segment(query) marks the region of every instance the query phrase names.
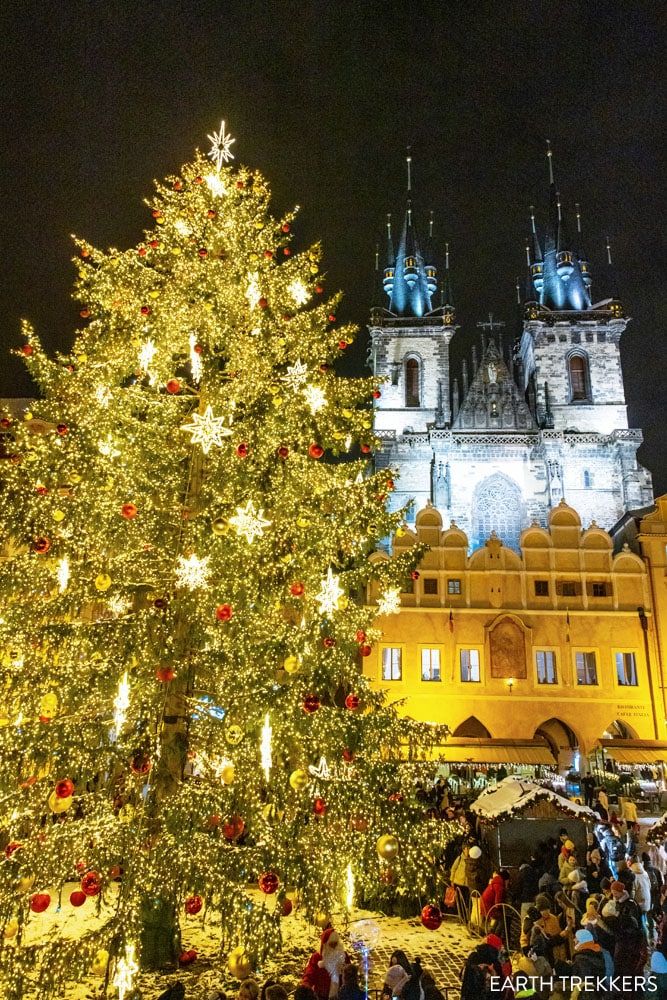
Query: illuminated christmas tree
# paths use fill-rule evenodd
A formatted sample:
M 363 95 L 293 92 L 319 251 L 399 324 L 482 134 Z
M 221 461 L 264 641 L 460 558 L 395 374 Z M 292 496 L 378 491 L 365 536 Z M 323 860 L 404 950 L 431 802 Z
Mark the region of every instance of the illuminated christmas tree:
M 355 332 L 335 325 L 336 299 L 325 300 L 317 248 L 298 254 L 290 246 L 293 214 L 276 221 L 269 213 L 267 183 L 258 173 L 229 165 L 231 141 L 222 128 L 214 139 L 214 164 L 201 155 L 161 185 L 150 205 L 154 225 L 137 248 L 104 253 L 77 241 L 81 326 L 70 357 L 48 358 L 30 327 L 22 351 L 41 398 L 23 420 L 2 419 L 12 454 L 2 469 L 0 592 L 3 695 L 0 735 L 0 786 L 6 861 L 0 866 L 0 979 L 3 998 L 18 1000 L 36 983 L 46 997 L 53 986 L 97 968 L 124 998 L 141 957 L 154 964 L 179 954 L 179 923 L 197 914 L 219 913 L 224 952 L 237 976 L 280 948 L 280 924 L 295 900 L 316 923 L 355 900 L 428 893 L 437 844 L 448 839 L 446 826 L 424 818 L 416 787 L 428 746 L 442 735 L 399 717 L 361 676 L 361 663 L 380 634 L 363 599 L 372 580 L 381 591 L 380 611 L 394 611 L 400 585 L 421 554 L 416 550 L 392 560 L 368 557 L 403 518 L 384 509 L 392 483 L 385 471 L 371 474 L 373 381 L 338 377 L 333 366 Z M 93 911 L 76 940 L 58 933 L 69 907 Z

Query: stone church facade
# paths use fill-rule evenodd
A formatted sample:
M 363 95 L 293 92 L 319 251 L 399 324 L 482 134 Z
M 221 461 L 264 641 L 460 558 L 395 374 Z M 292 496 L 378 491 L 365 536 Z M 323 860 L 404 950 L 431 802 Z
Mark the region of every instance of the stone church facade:
M 408 521 L 429 501 L 441 514 L 445 527 L 454 524 L 465 530 L 472 550 L 483 544 L 494 530 L 506 545 L 518 551 L 521 532 L 533 522 L 546 527 L 549 512 L 564 499 L 578 511 L 585 525 L 594 522 L 608 530 L 627 512 L 653 503 L 651 476 L 636 460 L 642 431 L 628 427 L 619 345 L 629 320 L 616 294 L 594 302 L 591 298 L 591 269 L 579 241 L 568 238 L 559 196 L 552 182 L 548 220 L 541 237 L 533 220 L 533 247 L 529 248 L 521 336 L 506 350 L 491 321 L 478 359 L 474 350 L 470 370 L 464 361 L 459 377 L 452 377 L 449 346 L 458 329 L 451 291 L 448 256 L 437 306 L 438 283 L 431 237 L 422 249 L 415 228 L 410 189 L 402 232 L 396 248 L 388 225 L 388 255 L 382 281 L 386 303 L 371 310 L 369 360 L 375 375 L 386 378 L 375 405 L 376 467 L 392 467 L 398 472 L 393 507 L 415 500 Z

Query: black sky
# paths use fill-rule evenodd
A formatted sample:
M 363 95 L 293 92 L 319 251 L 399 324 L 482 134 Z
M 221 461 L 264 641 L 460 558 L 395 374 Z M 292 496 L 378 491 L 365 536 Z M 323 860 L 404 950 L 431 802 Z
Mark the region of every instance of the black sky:
M 365 324 L 372 298 L 374 245 L 382 236 L 385 211 L 400 213 L 404 205 L 404 148 L 412 144 L 417 204 L 435 211 L 437 235 L 451 244 L 454 291 L 461 329 L 455 341 L 458 357 L 470 349 L 476 322 L 490 311 L 516 325 L 515 276 L 523 273 L 528 204 L 546 210 L 545 136 L 553 141 L 557 178 L 566 206 L 582 203 L 586 249 L 594 265 L 594 299 L 610 292 L 604 273 L 604 236 L 611 237 L 621 297 L 634 320 L 623 339 L 622 352 L 631 425 L 644 428 L 645 442 L 639 456 L 654 474 L 657 492 L 667 491 L 667 445 L 664 432 L 667 359 L 664 299 L 660 294 L 664 220 L 661 216 L 662 96 L 660 5 L 652 2 L 457 2 L 251 2 L 99 2 L 23 3 L 7 0 L 0 15 L 3 155 L 1 183 L 0 395 L 30 392 L 20 366 L 4 349 L 19 344 L 19 318 L 30 318 L 49 347 L 68 349 L 78 316 L 70 295 L 73 278 L 69 234 L 75 232 L 101 247 L 135 245 L 149 217 L 141 199 L 151 193 L 151 181 L 179 168 L 224 116 L 236 140 L 237 157 L 267 174 L 278 209 L 303 206 L 295 231 L 297 246 L 322 238 L 330 289 L 341 287 L 347 296 L 340 317 Z M 352 361 L 361 370 L 366 337 L 360 336 Z

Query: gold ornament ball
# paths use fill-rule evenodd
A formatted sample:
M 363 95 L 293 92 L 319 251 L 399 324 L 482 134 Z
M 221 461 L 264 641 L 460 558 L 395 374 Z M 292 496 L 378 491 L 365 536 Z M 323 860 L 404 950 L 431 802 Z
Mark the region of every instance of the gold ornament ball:
M 227 522 L 222 518 L 217 518 L 213 520 L 211 527 L 213 532 L 217 536 L 221 536 L 227 533 Z
M 33 874 L 24 876 L 18 881 L 17 886 L 17 893 L 25 893 L 29 892 L 32 888 L 35 882 L 35 877 Z
M 301 661 L 297 656 L 291 655 L 286 657 L 283 663 L 284 670 L 289 674 L 297 674 L 301 668 Z
M 62 522 L 65 517 L 65 512 L 59 509 L 58 509 L 53 512 L 53 520 L 57 522 Z
M 109 953 L 104 949 L 99 949 L 91 966 L 91 972 L 95 975 L 100 976 L 104 976 L 106 971 L 109 959 Z
M 236 745 L 240 743 L 243 738 L 243 731 L 240 726 L 233 724 L 226 729 L 225 738 L 230 745 Z
M 69 796 L 65 798 L 59 798 L 53 790 L 48 798 L 48 806 L 54 814 L 60 814 L 65 812 L 72 806 L 73 797 Z
M 289 783 L 293 790 L 298 791 L 303 790 L 309 783 L 309 777 L 306 771 L 302 769 L 296 769 L 290 774 Z
M 378 854 L 383 860 L 390 861 L 397 857 L 399 849 L 399 840 L 393 835 L 388 834 L 380 836 L 376 843 L 376 849 Z
M 100 573 L 95 579 L 94 584 L 96 589 L 101 592 L 108 590 L 112 583 L 111 578 L 108 574 L 104 573 Z
M 251 962 L 242 946 L 233 949 L 228 956 L 228 969 L 234 977 L 240 980 L 247 979 L 253 971 Z
M 233 783 L 235 776 L 235 769 L 234 765 L 230 763 L 230 764 L 224 766 L 221 770 L 220 775 L 222 782 L 226 785 Z
M 19 927 L 17 918 L 11 918 L 6 924 L 4 930 L 4 935 L 5 939 L 10 939 L 16 936 Z
M 314 913 L 313 918 L 313 922 L 317 927 L 322 928 L 326 928 L 330 920 L 330 915 L 323 910 L 319 910 Z

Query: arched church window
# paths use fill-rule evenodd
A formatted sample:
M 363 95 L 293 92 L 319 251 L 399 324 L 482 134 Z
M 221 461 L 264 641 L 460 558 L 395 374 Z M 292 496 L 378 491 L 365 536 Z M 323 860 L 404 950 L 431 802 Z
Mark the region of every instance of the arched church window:
M 506 547 L 519 551 L 519 540 L 522 529 L 522 496 L 518 485 L 502 474 L 497 473 L 484 480 L 476 487 L 473 498 L 472 524 L 473 528 L 472 537 L 473 549 L 482 546 L 494 531 Z
M 420 368 L 419 361 L 413 358 L 409 358 L 405 364 L 405 402 L 407 407 L 418 407 L 421 405 L 420 400 Z
M 568 364 L 570 384 L 570 401 L 580 401 L 590 399 L 589 384 L 589 376 L 587 359 L 582 354 L 574 354 L 569 359 Z
M 591 472 L 586 469 L 583 474 L 583 485 L 585 489 L 591 489 L 593 486 L 593 477 Z

